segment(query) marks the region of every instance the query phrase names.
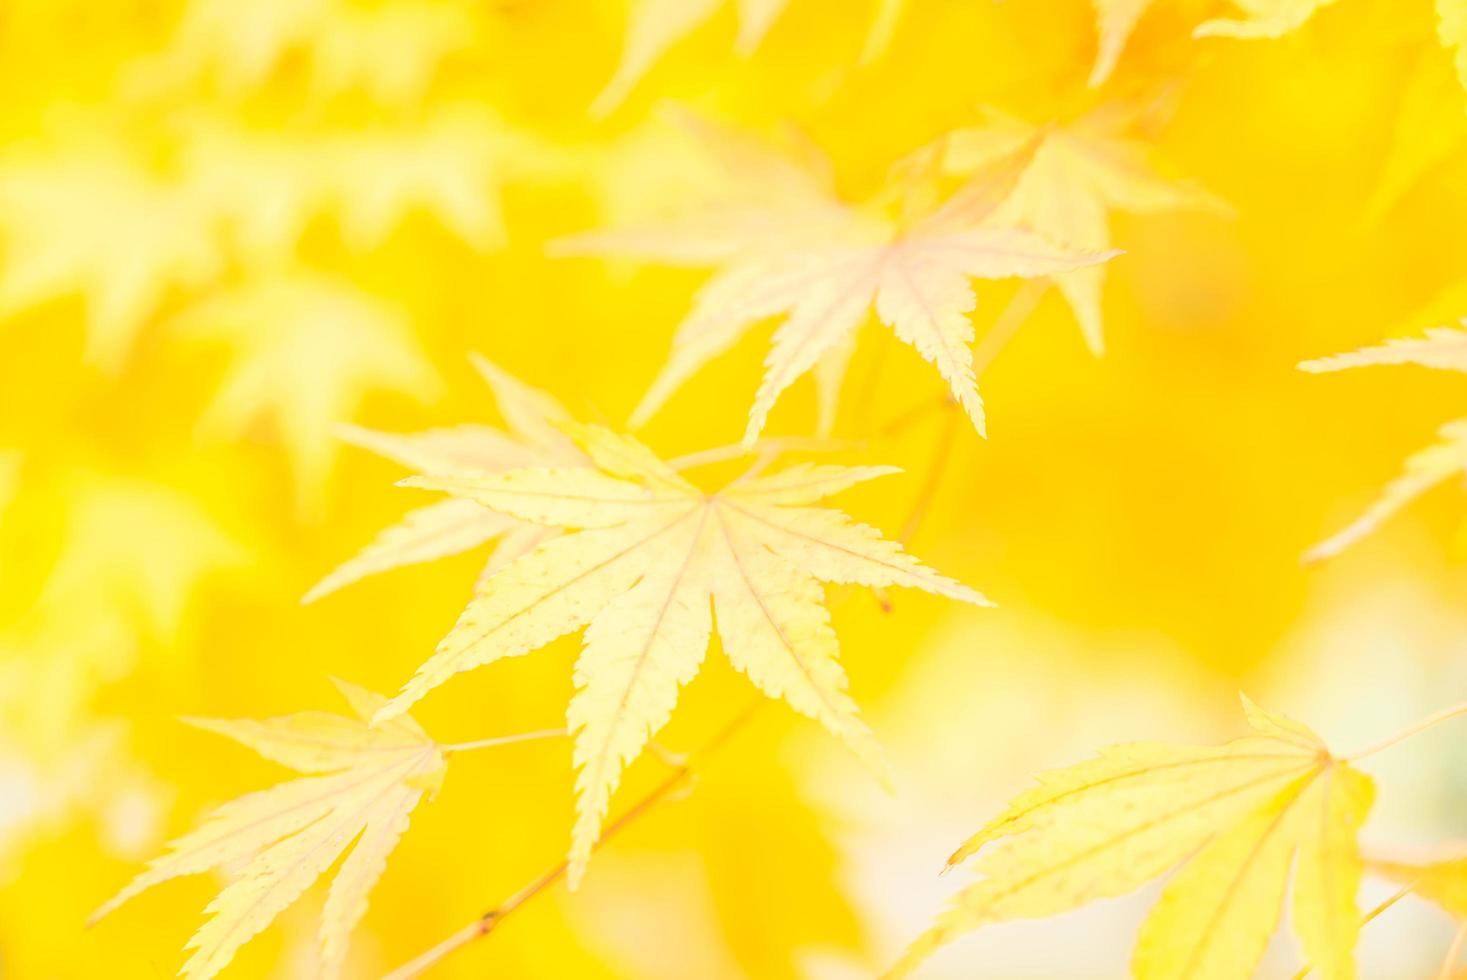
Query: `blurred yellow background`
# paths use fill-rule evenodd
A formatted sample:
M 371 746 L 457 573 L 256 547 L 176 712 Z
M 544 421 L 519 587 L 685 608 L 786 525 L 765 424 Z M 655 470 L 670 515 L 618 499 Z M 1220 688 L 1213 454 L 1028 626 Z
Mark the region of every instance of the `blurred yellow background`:
M 6 978 L 170 976 L 218 881 L 205 876 L 166 885 L 84 932 L 85 917 L 207 806 L 285 778 L 249 751 L 178 723 L 177 716 L 260 717 L 338 705 L 330 674 L 391 693 L 427 655 L 470 595 L 482 552 L 378 576 L 303 608 L 301 594 L 424 495 L 392 486 L 402 468 L 337 441 L 339 422 L 402 431 L 499 418 L 467 355 L 478 351 L 587 419 L 620 426 L 653 377 L 703 272 L 545 255 L 548 240 L 687 207 L 705 175 L 660 108 L 672 102 L 760 134 L 793 128 L 829 156 L 843 192 L 869 194 L 894 162 L 994 107 L 1039 123 L 1124 99 L 1148 107 L 1142 130 L 1168 166 L 1229 206 L 1112 219 L 1103 358 L 1089 354 L 1069 309 L 1052 289 L 981 379 L 991 439 L 960 426 L 945 455 L 941 381 L 885 329 L 864 329 L 835 430 L 845 460 L 899 464 L 906 472 L 850 494 L 841 507 L 897 536 L 936 470 L 937 494 L 909 544 L 928 564 L 987 593 L 996 611 L 900 591 L 887 612 L 864 590 L 830 591 L 853 693 L 893 757 L 897 790 L 888 796 L 813 725 L 774 703 L 703 769 L 687 798 L 661 805 L 600 852 L 581 891 L 551 890 L 437 970 L 438 977 L 861 977 L 888 963 L 958 882 L 935 877 L 946 854 L 1036 772 L 1124 738 L 1217 739 L 1237 732 L 1236 690 L 1315 726 L 1335 745 L 1361 744 L 1459 696 L 1467 679 L 1461 494 L 1437 493 L 1325 567 L 1302 567 L 1300 553 L 1347 522 L 1465 400 L 1462 378 L 1403 368 L 1310 377 L 1294 364 L 1467 313 L 1467 118 L 1427 0 L 1340 0 L 1280 41 L 1192 40 L 1190 28 L 1226 3 L 1157 0 L 1102 89 L 1087 89 L 1097 36 L 1088 0 L 906 0 L 886 52 L 861 60 L 877 3 L 791 0 L 755 52 L 736 54 L 733 3 L 673 47 L 610 113 L 587 111 L 614 71 L 628 18 L 623 4 L 566 0 L 0 0 L 0 969 Z M 441 796 L 418 810 L 353 940 L 350 975 L 377 976 L 462 926 L 561 858 L 572 817 L 569 745 L 549 740 L 456 758 Z M 1120 977 L 1146 896 L 966 938 L 931 963 L 931 977 Z M 457 679 L 414 712 L 434 737 L 454 742 L 561 724 L 577 640 Z M 1439 732 L 1371 765 L 1383 787 L 1366 839 L 1420 844 L 1462 833 L 1461 733 Z M 766 333 L 710 364 L 641 434 L 665 457 L 738 441 L 759 373 Z M 1412 977 L 1438 959 L 1450 930 L 1434 909 L 1408 903 L 1365 930 L 1362 975 Z M 750 700 L 747 682 L 712 655 L 660 743 L 693 750 Z M 234 976 L 309 976 L 320 887 L 240 952 Z M 773 413 L 770 435 L 806 435 L 814 424 L 813 387 L 802 381 Z M 666 771 L 654 755 L 636 762 L 612 807 L 618 813 Z M 1018 287 L 979 283 L 980 338 Z M 1264 970 L 1287 976 L 1296 959 L 1284 940 Z

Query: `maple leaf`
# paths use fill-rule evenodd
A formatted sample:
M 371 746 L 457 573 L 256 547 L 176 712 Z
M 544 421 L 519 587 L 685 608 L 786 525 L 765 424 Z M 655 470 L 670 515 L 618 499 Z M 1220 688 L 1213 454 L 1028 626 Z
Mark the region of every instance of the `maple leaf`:
M 484 474 L 527 468 L 583 465 L 586 459 L 557 426 L 570 420 L 565 410 L 550 396 L 520 382 L 477 354 L 472 361 L 493 389 L 510 435 L 485 426 L 466 425 L 405 435 L 377 432 L 349 425 L 338 430 L 346 441 L 400 463 L 416 471 L 440 474 Z M 372 574 L 468 551 L 498 537 L 500 541 L 482 572 L 485 577 L 554 536 L 553 530 L 521 522 L 468 500 L 452 498 L 410 511 L 401 521 L 383 530 L 364 550 L 328 574 L 302 598 L 307 603 Z
M 202 429 L 238 437 L 260 419 L 274 417 L 305 504 L 317 503 L 336 452 L 332 426 L 348 417 L 369 390 L 381 386 L 426 399 L 437 390 L 438 377 L 415 342 L 409 325 L 400 312 L 344 283 L 307 273 L 289 273 L 267 280 L 249 283 L 200 303 L 178 318 L 173 327 L 182 335 L 194 339 L 226 342 L 236 353 L 219 390 L 200 422 Z
M 1467 851 L 1460 842 L 1437 847 L 1435 853 L 1423 859 L 1377 858 L 1368 859 L 1366 865 L 1369 872 L 1402 884 L 1402 890 L 1379 908 L 1387 907 L 1406 893 L 1414 894 L 1438 906 L 1457 922 L 1458 928 L 1437 976 L 1444 977 L 1461 976 L 1455 967 L 1467 930 Z
M 136 337 L 171 289 L 196 288 L 211 279 L 220 269 L 220 252 L 212 218 L 203 202 L 177 188 L 120 150 L 80 139 L 72 150 L 25 149 L 0 163 L 0 237 L 4 238 L 5 260 L 0 275 L 0 316 L 6 316 L 55 298 L 80 293 L 86 300 L 86 359 L 108 371 L 119 370 Z
M 1151 5 L 1154 0 L 1092 0 L 1097 22 L 1097 54 L 1087 83 L 1092 87 L 1098 87 L 1109 79 L 1129 38 L 1141 17 Z
M 388 105 L 409 106 L 420 103 L 444 58 L 469 47 L 478 28 L 473 4 L 458 2 L 391 2 L 369 5 L 331 0 L 258 0 L 243 7 L 228 0 L 191 0 L 167 50 L 139 67 L 132 81 L 135 92 L 148 95 L 200 80 L 214 81 L 224 92 L 237 96 L 266 83 L 294 56 L 304 57 L 308 67 L 308 92 L 317 99 L 359 90 Z
M 1370 872 L 1410 887 L 1411 892 L 1434 903 L 1458 920 L 1467 920 L 1467 852 L 1460 843 L 1442 847 L 1440 855 L 1423 860 L 1412 860 L 1373 858 L 1367 861 L 1367 867 Z
M 1094 760 L 1040 775 L 1041 786 L 1023 793 L 949 859 L 949 867 L 971 859 L 983 878 L 957 895 L 935 925 L 912 944 L 888 977 L 906 976 L 940 946 L 981 925 L 1060 914 L 1102 898 L 1124 895 L 1185 860 L 1140 930 L 1131 968 L 1139 980 L 1250 977 L 1275 928 L 1295 855 L 1293 929 L 1312 968 L 1324 978 L 1353 978 L 1353 949 L 1360 925 L 1355 895 L 1364 869 L 1355 837 L 1373 802 L 1373 781 L 1331 752 L 1310 729 L 1259 708 L 1243 699 L 1252 733 L 1216 748 L 1137 742 L 1107 748 Z
M 770 176 L 762 198 L 743 207 L 720 204 L 695 221 L 662 229 L 589 233 L 562 240 L 554 250 L 561 255 L 596 254 L 625 255 L 683 265 L 718 265 L 719 271 L 698 293 L 692 311 L 676 331 L 671 358 L 631 416 L 630 426 L 640 427 L 696 370 L 731 346 L 758 321 L 784 315 L 776 330 L 743 440 L 749 445 L 758 437 L 776 400 L 796 379 L 822 364 L 826 391 L 837 389 L 853 335 L 874 307 L 877 318 L 936 367 L 980 433 L 984 431 L 983 409 L 972 365 L 973 326 L 967 315 L 977 305 L 970 279 L 1042 276 L 1094 265 L 1119 253 L 1079 251 L 1022 228 L 989 226 L 981 223 L 1018 173 L 1011 158 L 1004 160 L 923 216 L 911 219 L 884 213 L 882 196 L 862 206 L 841 202 L 812 167 L 801 174 L 791 163 L 737 135 L 704 123 L 698 135 L 712 143 L 716 155 L 743 170 L 745 183 L 758 183 L 754 168 Z
M 1035 143 L 1030 159 L 1013 191 L 992 216 L 995 224 L 1024 226 L 1058 242 L 1102 253 L 1111 247 L 1108 221 L 1111 211 L 1150 213 L 1190 209 L 1221 211 L 1227 207 L 1196 187 L 1163 177 L 1147 145 L 1122 135 L 1130 114 L 1113 107 L 1095 111 L 1067 125 L 1035 125 L 990 108 L 984 126 L 957 130 L 946 137 L 944 165 L 951 173 L 971 175 Z M 1053 280 L 1073 311 L 1088 345 L 1097 355 L 1103 348 L 1101 296 L 1105 273 L 1104 266 L 1094 265 L 1054 275 Z
M 661 57 L 671 48 L 713 17 L 724 5 L 724 0 L 632 0 L 622 53 L 612 77 L 592 103 L 591 110 L 594 115 L 605 116 L 620 106 Z M 738 20 L 736 51 L 742 57 L 752 55 L 788 4 L 790 0 L 737 0 L 735 8 Z M 861 61 L 870 61 L 882 54 L 890 43 L 905 0 L 880 0 L 861 53 Z
M 148 481 L 82 470 L 73 474 L 59 493 L 65 507 L 64 531 L 59 554 L 47 577 L 39 604 L 57 610 L 73 610 L 84 602 L 94 616 L 111 615 L 169 638 L 178 630 L 189 595 L 208 573 L 238 565 L 244 560 L 244 547 L 185 493 Z
M 1278 38 L 1301 27 L 1319 10 L 1331 4 L 1336 0 L 1231 0 L 1246 16 L 1241 19 L 1218 18 L 1203 22 L 1194 31 L 1194 37 L 1221 36 L 1239 38 Z M 1443 47 L 1455 50 L 1454 56 L 1458 75 L 1463 87 L 1467 89 L 1467 0 L 1436 0 L 1439 40 Z
M 210 917 L 185 946 L 195 951 L 180 973 L 195 980 L 213 977 L 231 961 L 240 946 L 264 929 L 350 847 L 332 883 L 324 907 L 320 931 L 320 977 L 337 977 L 344 961 L 348 936 L 366 911 L 367 897 L 423 794 L 437 792 L 447 766 L 444 751 L 409 716 L 399 715 L 387 722 L 368 724 L 387 699 L 356 686 L 335 681 L 356 717 L 311 711 L 267 720 L 189 720 L 191 724 L 236 740 L 274 762 L 312 775 L 238 798 L 215 809 L 199 828 L 170 843 L 170 853 L 151 861 L 149 867 L 91 916 L 93 923 L 143 891 L 175 878 L 244 862 L 231 881 L 205 908 Z
M 868 763 L 879 767 L 879 749 L 849 696 L 820 582 L 913 587 L 975 604 L 987 604 L 981 595 L 922 566 L 893 542 L 835 510 L 807 505 L 858 483 L 891 472 L 890 468 L 798 465 L 772 475 L 738 480 L 714 494 L 703 493 L 632 438 L 589 426 L 571 430 L 598 468 L 528 469 L 484 477 L 426 476 L 404 480 L 405 485 L 443 490 L 528 522 L 574 531 L 550 541 L 489 577 L 435 653 L 377 717 L 391 719 L 458 672 L 534 650 L 586 625 L 583 651 L 574 670 L 577 691 L 568 708 L 568 727 L 576 733 L 577 815 L 570 852 L 570 882 L 580 881 L 620 774 L 671 716 L 680 688 L 697 673 L 713 628 L 710 606 L 717 608 L 717 629 L 729 661 L 760 689 L 820 723 Z
M 1377 187 L 1366 210 L 1366 222 L 1377 221 L 1430 172 L 1444 163 L 1467 142 L 1467 114 L 1463 113 L 1462 94 L 1449 65 L 1444 63 L 1433 45 L 1415 57 L 1392 122 L 1393 130 Z
M 1316 561 L 1332 557 L 1373 531 L 1385 520 L 1418 497 L 1450 477 L 1467 471 L 1467 418 L 1448 423 L 1440 428 L 1440 442 L 1407 458 L 1404 473 L 1386 486 L 1380 498 L 1349 526 L 1307 551 L 1305 560 Z M 1387 364 L 1415 364 L 1432 368 L 1467 372 L 1467 330 L 1438 327 L 1427 329 L 1424 338 L 1393 339 L 1382 345 L 1332 357 L 1302 362 L 1299 368 L 1313 373 L 1328 372 L 1357 367 Z
M 482 107 L 456 105 L 438 108 L 416 123 L 348 130 L 286 134 L 253 132 L 207 118 L 193 121 L 183 153 L 188 178 L 213 212 L 233 228 L 245 254 L 258 260 L 291 254 L 310 221 L 323 213 L 337 217 L 347 246 L 361 251 L 380 244 L 413 212 L 423 210 L 470 245 L 483 250 L 503 243 L 504 229 L 497 190 L 505 161 L 518 146 L 516 137 L 496 118 Z
M 1320 9 L 1331 4 L 1335 0 L 1231 0 L 1232 4 L 1243 14 L 1243 18 L 1216 18 L 1201 23 L 1194 31 L 1194 37 L 1278 38 L 1299 28 Z
M 1442 45 L 1450 50 L 1454 49 L 1454 61 L 1458 77 L 1463 87 L 1467 89 L 1467 0 L 1436 0 L 1436 9 L 1438 17 L 1438 35 Z

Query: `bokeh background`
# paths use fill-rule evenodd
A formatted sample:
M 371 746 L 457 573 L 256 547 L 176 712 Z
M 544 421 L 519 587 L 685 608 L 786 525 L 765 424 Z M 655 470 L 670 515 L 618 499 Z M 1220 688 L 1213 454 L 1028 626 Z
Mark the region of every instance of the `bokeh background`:
M 1281 41 L 1191 40 L 1190 27 L 1227 4 L 1157 0 L 1104 88 L 1086 88 L 1097 39 L 1087 0 L 907 0 L 885 53 L 861 59 L 876 3 L 791 0 L 755 52 L 736 54 L 733 2 L 675 46 L 612 112 L 587 111 L 614 71 L 629 14 L 622 4 L 584 0 L 3 0 L 0 4 L 0 976 L 167 977 L 219 881 L 203 876 L 156 889 L 89 931 L 83 919 L 207 806 L 286 777 L 248 751 L 177 723 L 178 715 L 259 717 L 337 705 L 328 674 L 391 692 L 427 654 L 469 596 L 482 554 L 394 572 L 303 607 L 299 596 L 422 496 L 393 486 L 401 468 L 337 441 L 342 421 L 395 431 L 498 418 L 466 355 L 477 350 L 589 420 L 620 424 L 654 375 L 703 272 L 545 255 L 555 237 L 686 208 L 709 174 L 662 108 L 674 103 L 755 133 L 797 132 L 828 155 L 844 193 L 868 194 L 895 161 L 994 106 L 1040 123 L 1122 98 L 1147 104 L 1143 135 L 1171 167 L 1229 208 L 1116 218 L 1104 306 L 1108 351 L 1095 359 L 1053 289 L 981 378 L 992 438 L 950 425 L 936 374 L 883 330 L 865 330 L 835 431 L 846 458 L 900 464 L 907 473 L 849 495 L 845 509 L 897 535 L 936 474 L 936 494 L 911 533 L 912 550 L 1000 603 L 974 612 L 925 595 L 830 592 L 853 692 L 892 754 L 897 786 L 889 796 L 811 724 L 773 703 L 701 770 L 692 792 L 656 808 L 599 854 L 581 891 L 550 890 L 436 972 L 446 977 L 859 978 L 886 964 L 961 882 L 935 875 L 947 853 L 1038 771 L 1119 739 L 1214 740 L 1239 732 L 1238 689 L 1349 749 L 1467 691 L 1467 616 L 1461 493 L 1441 490 L 1329 565 L 1304 568 L 1299 554 L 1347 521 L 1467 400 L 1464 379 L 1405 367 L 1310 377 L 1293 365 L 1467 313 L 1467 116 L 1426 0 L 1339 0 Z M 417 812 L 353 942 L 352 975 L 375 976 L 439 940 L 559 860 L 571 825 L 570 747 L 550 740 L 455 758 L 441 797 Z M 1055 920 L 980 931 L 931 962 L 931 977 L 1120 977 L 1148 892 Z M 414 712 L 434 736 L 452 742 L 560 724 L 577 641 L 458 678 Z M 1382 790 L 1366 841 L 1398 850 L 1462 835 L 1464 734 L 1446 728 L 1370 761 Z M 643 433 L 666 456 L 739 439 L 765 347 L 755 338 L 709 367 Z M 1365 930 L 1363 975 L 1417 977 L 1438 960 L 1452 929 L 1434 908 L 1408 901 Z M 742 708 L 752 691 L 714 652 L 661 743 L 692 750 Z M 239 954 L 234 976 L 309 976 L 320 887 Z M 775 411 L 771 435 L 809 434 L 815 400 L 806 380 Z M 613 807 L 625 807 L 666 771 L 654 755 L 635 764 Z M 981 285 L 977 329 L 992 325 L 1017 287 Z M 1282 977 L 1298 965 L 1285 939 L 1264 966 Z

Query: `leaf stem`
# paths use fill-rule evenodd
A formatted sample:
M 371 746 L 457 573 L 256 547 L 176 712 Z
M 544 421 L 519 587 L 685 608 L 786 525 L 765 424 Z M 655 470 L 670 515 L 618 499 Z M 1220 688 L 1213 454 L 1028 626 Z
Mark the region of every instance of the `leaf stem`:
M 1389 736 L 1377 741 L 1354 753 L 1345 757 L 1345 761 L 1353 763 L 1391 747 L 1445 721 L 1467 714 L 1467 700 L 1439 710 Z
M 570 862 L 562 860 L 491 909 L 429 949 L 387 974 L 383 980 L 411 980 L 436 965 L 457 950 L 490 933 L 507 917 L 535 896 L 548 889 L 565 876 Z M 616 834 L 665 799 L 691 775 L 695 764 L 710 757 L 751 720 L 764 700 L 762 696 L 751 703 L 667 776 L 614 820 L 607 824 L 595 846 L 597 850 Z
M 934 501 L 943 481 L 956 439 L 962 417 L 957 403 L 949 398 L 944 402 L 945 418 L 943 428 L 934 448 L 923 483 L 897 539 L 907 547 L 919 529 Z
M 1464 943 L 1467 939 L 1467 922 L 1464 922 L 1457 930 L 1454 935 L 1450 946 L 1438 972 L 1438 980 L 1451 980 L 1454 965 L 1459 957 Z
M 1414 891 L 1419 882 L 1413 882 L 1403 887 L 1365 914 L 1360 921 L 1360 926 L 1363 927 L 1405 897 Z M 1312 970 L 1312 965 L 1306 965 L 1290 980 L 1303 980 Z
M 834 452 L 857 448 L 858 443 L 822 438 L 798 437 L 763 439 L 751 445 L 740 443 L 729 444 L 683 455 L 667 460 L 667 466 L 678 471 L 741 458 L 749 455 L 790 452 Z
M 542 739 L 568 736 L 568 731 L 563 728 L 557 728 L 519 733 L 464 742 L 447 744 L 440 747 L 444 753 L 456 753 Z
M 1032 314 L 1050 287 L 1050 279 L 1026 279 L 1020 286 L 993 325 L 985 334 L 974 350 L 973 371 L 975 377 L 982 375 Z

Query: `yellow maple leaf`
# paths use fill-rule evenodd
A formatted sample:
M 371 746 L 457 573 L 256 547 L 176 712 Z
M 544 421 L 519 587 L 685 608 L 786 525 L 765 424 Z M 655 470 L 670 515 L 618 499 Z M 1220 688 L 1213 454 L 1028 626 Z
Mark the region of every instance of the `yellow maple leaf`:
M 1251 975 L 1275 928 L 1295 855 L 1293 926 L 1305 957 L 1324 978 L 1354 978 L 1353 950 L 1360 923 L 1355 897 L 1364 867 L 1355 837 L 1373 802 L 1373 781 L 1331 752 L 1313 731 L 1243 700 L 1252 733 L 1216 748 L 1135 742 L 1106 748 L 1097 759 L 1040 775 L 1041 786 L 1022 794 L 950 858 L 950 867 L 976 857 L 973 866 L 984 878 L 957 894 L 935 925 L 912 944 L 888 977 L 906 976 L 942 945 L 982 925 L 1060 914 L 1099 899 L 1126 894 L 1185 860 L 1142 927 L 1131 965 L 1138 980 L 1245 979 Z
M 343 439 L 423 473 L 473 475 L 536 467 L 571 466 L 585 463 L 585 457 L 557 426 L 570 418 L 552 396 L 523 384 L 476 354 L 472 361 L 493 389 L 510 434 L 481 425 L 466 425 L 405 435 L 377 432 L 348 425 L 340 430 Z M 554 530 L 524 523 L 468 500 L 452 498 L 410 511 L 401 521 L 383 530 L 365 549 L 326 576 L 303 597 L 307 603 L 370 575 L 396 568 L 461 553 L 499 537 L 500 541 L 482 572 L 485 577 L 549 539 Z
M 619 61 L 612 77 L 591 104 L 593 115 L 605 116 L 620 106 L 661 57 L 671 48 L 713 17 L 724 5 L 724 0 L 631 0 L 626 35 Z M 735 49 L 740 56 L 751 56 L 788 4 L 790 0 L 735 0 L 738 25 Z M 884 52 L 890 43 L 905 0 L 879 0 L 861 55 L 862 62 L 872 60 Z
M 265 928 L 347 850 L 351 848 L 331 884 L 320 925 L 320 977 L 337 977 L 344 961 L 348 936 L 365 912 L 368 895 L 424 793 L 437 791 L 446 769 L 445 751 L 407 715 L 377 724 L 367 723 L 387 699 L 342 681 L 335 682 L 357 717 L 310 711 L 266 720 L 190 720 L 191 724 L 232 738 L 275 762 L 312 775 L 241 797 L 214 810 L 200 827 L 170 843 L 170 853 L 158 858 L 90 918 L 93 923 L 141 892 L 169 880 L 243 862 L 229 884 L 206 906 L 210 918 L 186 944 L 194 953 L 180 972 L 193 980 L 205 980 L 224 968 L 242 945 Z
M 1110 248 L 1109 216 L 1112 211 L 1148 213 L 1190 209 L 1223 210 L 1225 206 L 1198 188 L 1163 176 L 1146 144 L 1122 135 L 1129 122 L 1127 113 L 1114 106 L 1094 111 L 1066 125 L 1036 125 L 990 108 L 983 126 L 957 130 L 945 138 L 944 165 L 949 172 L 971 176 L 1034 143 L 1032 154 L 1015 187 L 993 216 L 995 224 L 1028 227 L 1052 240 L 1099 253 Z M 1054 275 L 1053 280 L 1073 311 L 1088 345 L 1097 354 L 1103 350 L 1101 296 L 1105 273 L 1104 266 L 1094 265 Z
M 205 202 L 181 190 L 123 151 L 77 138 L 70 149 L 19 148 L 0 163 L 0 236 L 4 239 L 5 261 L 0 270 L 0 316 L 8 316 L 48 300 L 80 293 L 86 300 L 86 358 L 101 368 L 119 370 L 135 338 L 171 289 L 197 288 L 217 274 L 221 265 L 217 236 Z
M 1367 861 L 1368 871 L 1410 887 L 1410 892 L 1438 905 L 1456 920 L 1467 920 L 1467 850 L 1460 844 L 1442 846 L 1440 854 L 1431 856 L 1424 860 L 1373 858 Z
M 1462 94 L 1449 65 L 1444 63 L 1434 45 L 1424 46 L 1410 70 L 1393 120 L 1389 146 L 1377 187 L 1366 210 L 1366 222 L 1373 222 L 1379 219 L 1430 172 L 1445 163 L 1467 140 L 1467 114 L 1463 113 Z
M 1109 79 L 1127 42 L 1141 17 L 1151 5 L 1154 0 L 1091 0 L 1095 10 L 1097 26 L 1097 53 L 1089 78 L 1089 85 L 1096 88 Z
M 409 324 L 399 311 L 343 282 L 302 271 L 246 284 L 193 306 L 172 325 L 182 337 L 226 343 L 236 352 L 220 388 L 201 420 L 201 428 L 236 438 L 257 422 L 270 417 L 277 425 L 304 504 L 316 505 L 337 452 L 332 427 L 348 418 L 369 389 L 386 388 L 424 399 L 433 395 L 440 384 L 436 373 L 417 344 Z
M 1454 51 L 1454 59 L 1458 77 L 1463 87 L 1467 89 L 1467 0 L 1436 0 L 1436 9 L 1438 17 L 1438 36 L 1443 46 Z
M 1205 21 L 1194 30 L 1194 37 L 1215 36 L 1241 38 L 1278 38 L 1301 27 L 1318 10 L 1334 2 L 1334 0 L 1230 0 L 1244 16 L 1240 18 L 1218 18 Z
M 246 256 L 259 260 L 291 254 L 310 220 L 324 213 L 337 217 L 346 245 L 360 251 L 380 244 L 414 211 L 425 211 L 470 245 L 483 250 L 503 243 L 504 231 L 497 188 L 517 138 L 489 111 L 479 106 L 449 105 L 435 109 L 415 123 L 286 134 L 253 131 L 207 118 L 194 120 L 183 149 L 186 177 L 213 212 L 229 225 Z
M 1217 36 L 1239 38 L 1279 38 L 1301 27 L 1319 10 L 1332 4 L 1336 0 L 1230 0 L 1245 16 L 1241 18 L 1218 18 L 1203 22 L 1193 31 L 1196 37 Z M 1467 89 L 1467 0 L 1435 0 L 1438 38 L 1443 47 L 1453 51 L 1458 75 L 1463 87 Z
M 1467 471 L 1467 418 L 1445 424 L 1440 430 L 1440 442 L 1408 457 L 1403 475 L 1388 484 L 1379 499 L 1351 524 L 1306 552 L 1306 560 L 1315 561 L 1332 557 L 1373 531 L 1384 521 L 1419 496 L 1453 476 Z M 1357 367 L 1390 364 L 1414 364 L 1432 368 L 1467 372 L 1467 329 L 1439 327 L 1426 329 L 1424 338 L 1389 339 L 1385 344 L 1331 357 L 1302 362 L 1299 368 L 1313 373 L 1328 372 Z
M 743 478 L 710 495 L 695 487 L 632 438 L 590 426 L 572 430 L 598 468 L 529 469 L 484 477 L 426 476 L 402 481 L 407 485 L 443 490 L 524 521 L 575 531 L 552 540 L 491 576 L 436 651 L 378 717 L 392 718 L 456 673 L 531 651 L 586 625 L 583 651 L 575 669 L 576 694 L 568 707 L 568 727 L 576 733 L 577 813 L 570 854 L 572 884 L 582 876 L 620 774 L 671 716 L 681 686 L 696 674 L 711 636 L 713 606 L 723 647 L 731 662 L 762 690 L 822 724 L 872 766 L 881 766 L 878 746 L 848 694 L 821 582 L 917 588 L 976 604 L 987 604 L 977 592 L 931 571 L 872 528 L 855 523 L 835 509 L 805 506 L 891 469 L 798 464 L 774 475 Z
M 972 366 L 973 327 L 968 315 L 977 303 L 970 279 L 1043 276 L 1098 264 L 1119 253 L 1084 251 L 1054 242 L 1031 230 L 982 223 L 998 202 L 993 186 L 1009 187 L 1017 172 L 1013 157 L 998 162 L 944 202 L 916 216 L 890 214 L 890 193 L 858 206 L 837 199 L 818 167 L 801 168 L 736 134 L 703 123 L 699 133 L 732 169 L 741 169 L 743 186 L 761 185 L 760 197 L 746 204 L 720 204 L 695 220 L 660 229 L 593 232 L 560 241 L 558 254 L 611 254 L 692 266 L 715 265 L 719 270 L 697 295 L 692 312 L 677 329 L 670 359 L 633 413 L 629 425 L 639 427 L 702 365 L 734 344 L 761 319 L 785 316 L 776 331 L 744 436 L 746 445 L 757 439 L 776 400 L 798 378 L 819 366 L 823 405 L 832 404 L 851 349 L 852 336 L 874 308 L 877 318 L 936 367 L 980 433 L 984 431 L 983 408 Z M 900 196 L 908 181 L 896 180 L 891 192 Z M 824 410 L 821 429 L 828 427 L 830 411 Z
M 1441 846 L 1423 859 L 1413 860 L 1398 858 L 1370 858 L 1365 864 L 1371 873 L 1402 884 L 1402 890 L 1379 907 L 1383 909 L 1405 894 L 1414 894 L 1440 907 L 1458 924 L 1458 929 L 1437 975 L 1443 978 L 1460 976 L 1456 964 L 1467 934 L 1467 851 L 1460 842 Z
M 66 506 L 62 544 L 38 602 L 43 607 L 70 611 L 85 602 L 92 616 L 103 617 L 102 609 L 138 631 L 149 630 L 171 638 L 181 621 L 187 601 L 200 580 L 213 571 L 236 566 L 244 560 L 244 547 L 224 530 L 188 495 L 150 481 L 80 470 L 71 475 L 60 494 Z
M 307 90 L 315 99 L 361 90 L 384 104 L 407 106 L 420 102 L 445 58 L 472 46 L 479 25 L 474 12 L 485 6 L 464 2 L 390 2 L 368 5 L 337 0 L 257 0 L 243 7 L 228 0 L 189 0 L 168 49 L 138 67 L 132 83 L 135 92 L 150 96 L 189 82 L 211 81 L 227 94 L 238 95 L 266 83 L 295 56 L 307 61 Z

